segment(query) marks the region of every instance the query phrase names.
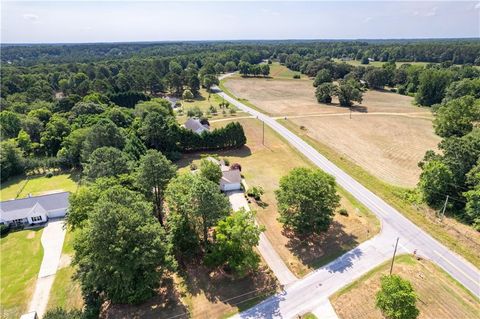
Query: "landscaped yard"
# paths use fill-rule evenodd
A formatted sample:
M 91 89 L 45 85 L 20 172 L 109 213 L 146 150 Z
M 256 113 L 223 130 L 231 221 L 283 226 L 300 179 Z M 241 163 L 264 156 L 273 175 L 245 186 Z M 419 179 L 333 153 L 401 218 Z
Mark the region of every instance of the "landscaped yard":
M 418 261 L 410 255 L 404 255 L 397 258 L 392 272 L 410 281 L 418 297 L 417 302 L 417 307 L 420 311 L 419 319 L 433 318 L 462 318 L 469 319 L 478 318 L 480 310 L 480 302 L 442 270 L 427 260 Z M 350 318 L 354 319 L 361 318 L 384 318 L 381 313 L 375 306 L 375 294 L 380 288 L 380 279 L 382 275 L 388 274 L 390 267 L 390 260 L 382 265 L 372 270 L 358 280 L 342 289 L 330 298 L 333 306 L 340 318 L 345 319 Z
M 1 318 L 19 318 L 26 310 L 34 290 L 35 284 L 43 257 L 43 250 L 40 239 L 42 234 L 43 229 L 37 229 L 35 230 L 24 230 L 10 233 L 0 239 L 0 288 Z
M 219 104 L 223 102 L 222 98 L 215 94 L 209 94 L 203 87 L 200 91 L 200 96 L 190 101 L 184 100 L 179 100 L 182 105 L 182 114 L 177 113 L 177 121 L 182 125 L 188 118 L 187 114 L 188 110 L 198 107 L 202 111 L 204 116 L 209 118 L 211 120 L 215 120 L 227 118 L 232 117 L 238 117 L 246 115 L 231 104 L 228 109 L 226 109 L 222 109 Z M 211 105 L 216 109 L 217 113 L 213 114 L 208 112 L 210 107 Z M 231 113 L 231 109 L 235 110 L 233 114 Z M 221 113 L 224 110 L 225 114 Z
M 0 197 L 1 201 L 18 198 L 23 198 L 29 195 L 40 195 L 55 191 L 66 191 L 75 192 L 77 188 L 77 182 L 79 177 L 77 172 L 55 175 L 49 178 L 45 176 L 36 176 L 30 177 L 20 176 L 13 178 L 5 183 L 2 183 L 0 187 Z
M 277 220 L 278 215 L 274 190 L 278 188 L 279 179 L 294 167 L 305 166 L 313 166 L 310 162 L 299 154 L 281 138 L 269 128 L 265 126 L 265 145 L 262 145 L 262 123 L 255 119 L 243 119 L 239 120 L 244 128 L 247 138 L 247 145 L 241 149 L 223 152 L 218 152 L 219 157 L 226 158 L 232 163 L 239 162 L 242 167 L 242 173 L 245 177 L 247 184 L 251 186 L 262 186 L 266 192 L 262 197 L 263 203 L 251 203 L 251 208 L 257 211 L 257 218 L 260 223 L 266 226 L 266 235 L 278 253 L 292 271 L 298 276 L 302 276 L 342 254 L 378 232 L 379 226 L 377 219 L 350 196 L 341 190 L 342 199 L 341 204 L 348 212 L 348 217 L 336 213 L 332 226 L 326 234 L 309 239 L 297 238 L 291 234 L 285 233 L 282 226 Z M 191 161 L 198 160 L 199 156 L 192 155 L 179 163 L 186 168 Z

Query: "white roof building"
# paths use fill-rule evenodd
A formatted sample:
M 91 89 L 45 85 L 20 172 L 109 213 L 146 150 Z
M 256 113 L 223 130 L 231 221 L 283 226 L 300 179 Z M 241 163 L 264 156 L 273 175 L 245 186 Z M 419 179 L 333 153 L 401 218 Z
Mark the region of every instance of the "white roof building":
M 185 128 L 190 130 L 197 134 L 200 134 L 205 131 L 209 131 L 209 126 L 207 125 L 202 124 L 199 119 L 195 118 L 190 118 L 185 122 L 184 126 Z
M 69 202 L 68 203 L 69 192 L 61 192 L 52 194 L 30 197 L 0 202 L 0 223 L 17 225 L 28 224 L 37 224 L 46 222 L 50 218 L 59 218 L 65 216 L 68 208 Z

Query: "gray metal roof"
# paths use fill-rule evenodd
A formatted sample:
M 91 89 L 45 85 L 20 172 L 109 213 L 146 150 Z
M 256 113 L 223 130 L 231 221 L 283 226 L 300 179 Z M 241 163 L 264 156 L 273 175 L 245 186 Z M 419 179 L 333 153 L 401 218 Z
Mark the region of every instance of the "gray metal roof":
M 67 209 L 69 205 L 68 199 L 70 194 L 67 192 L 60 192 L 51 194 L 36 196 L 29 197 L 20 199 L 10 200 L 0 202 L 0 213 L 2 219 L 10 220 L 14 219 L 25 218 L 30 210 L 38 203 L 47 211 L 53 211 L 63 209 Z

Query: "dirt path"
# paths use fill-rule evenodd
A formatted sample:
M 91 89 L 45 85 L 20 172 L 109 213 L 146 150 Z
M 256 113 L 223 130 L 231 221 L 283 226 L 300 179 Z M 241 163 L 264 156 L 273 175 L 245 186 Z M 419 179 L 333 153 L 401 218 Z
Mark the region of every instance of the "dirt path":
M 41 238 L 42 247 L 43 245 L 44 254 L 37 281 L 36 280 L 35 290 L 28 308 L 29 312 L 36 311 L 39 318 L 42 318 L 46 310 L 49 298 L 51 288 L 55 279 L 55 275 L 59 265 L 63 244 L 66 232 L 63 220 L 54 220 L 47 223 Z

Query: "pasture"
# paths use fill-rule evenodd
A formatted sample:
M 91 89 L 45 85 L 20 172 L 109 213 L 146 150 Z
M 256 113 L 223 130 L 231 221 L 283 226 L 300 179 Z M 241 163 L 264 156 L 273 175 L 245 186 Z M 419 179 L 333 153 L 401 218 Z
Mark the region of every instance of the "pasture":
M 393 185 L 412 187 L 416 185 L 420 171 L 417 164 L 423 157 L 426 150 L 436 148 L 440 138 L 434 134 L 431 120 L 432 115 L 430 110 L 413 106 L 411 97 L 385 91 L 365 91 L 363 103 L 350 108 L 339 107 L 335 99 L 331 105 L 317 103 L 314 94 L 315 89 L 310 81 L 249 79 L 233 78 L 225 81 L 224 86 L 235 95 L 243 98 L 263 111 L 279 119 L 286 119 L 297 127 L 302 127 L 302 133 L 325 144 L 365 169 L 373 175 Z
M 410 281 L 418 297 L 416 306 L 420 311 L 419 319 L 436 318 L 477 318 L 480 307 L 480 301 L 469 293 L 446 273 L 438 267 L 426 260 L 417 260 L 409 255 L 402 255 L 397 258 L 392 272 Z M 390 260 L 369 272 L 356 281 L 337 292 L 330 299 L 336 312 L 341 319 L 360 318 L 379 319 L 384 318 L 381 313 L 375 306 L 375 294 L 380 288 L 380 279 L 382 275 L 388 274 L 390 267 Z

